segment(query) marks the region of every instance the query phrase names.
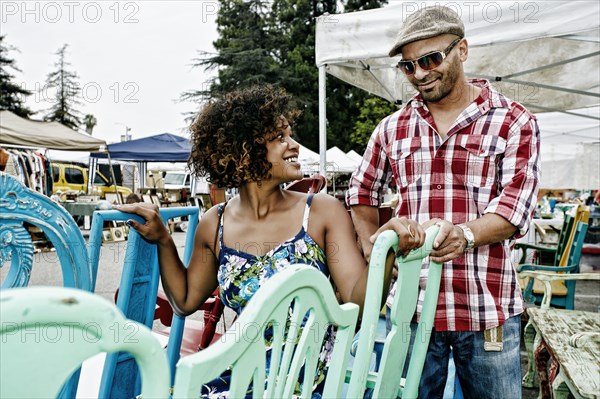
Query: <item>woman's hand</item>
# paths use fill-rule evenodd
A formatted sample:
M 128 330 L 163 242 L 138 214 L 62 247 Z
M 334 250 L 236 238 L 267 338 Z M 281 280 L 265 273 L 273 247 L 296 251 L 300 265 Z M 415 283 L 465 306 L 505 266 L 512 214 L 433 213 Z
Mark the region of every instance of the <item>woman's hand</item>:
M 170 239 L 170 235 L 161 218 L 159 212 L 159 208 L 155 204 L 141 203 L 136 203 L 134 204 L 118 205 L 113 208 L 126 213 L 132 213 L 141 216 L 146 222 L 142 224 L 132 219 L 127 220 L 127 225 L 134 229 L 148 241 L 159 243 L 164 243 Z
M 378 235 L 384 231 L 389 230 L 393 230 L 398 234 L 399 240 L 398 253 L 402 253 L 404 255 L 408 254 L 410 251 L 423 245 L 425 240 L 425 232 L 421 226 L 416 221 L 408 219 L 405 217 L 393 217 L 376 231 L 377 232 L 370 237 L 370 242 L 374 243 Z

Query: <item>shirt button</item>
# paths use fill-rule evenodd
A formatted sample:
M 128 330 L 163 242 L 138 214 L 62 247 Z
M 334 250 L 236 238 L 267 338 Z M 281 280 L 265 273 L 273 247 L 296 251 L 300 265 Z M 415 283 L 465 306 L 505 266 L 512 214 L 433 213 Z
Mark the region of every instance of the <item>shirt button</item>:
M 442 189 L 442 185 L 437 185 L 437 189 L 440 190 Z

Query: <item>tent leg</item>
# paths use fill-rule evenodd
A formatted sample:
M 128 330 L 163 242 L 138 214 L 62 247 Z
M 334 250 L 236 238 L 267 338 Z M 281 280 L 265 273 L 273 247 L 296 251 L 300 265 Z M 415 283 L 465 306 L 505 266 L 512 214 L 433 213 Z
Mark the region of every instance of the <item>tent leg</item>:
M 320 156 L 319 171 L 321 175 L 326 177 L 326 156 L 327 144 L 326 121 L 326 73 L 325 66 L 319 66 L 318 84 L 319 86 L 319 150 Z M 326 192 L 327 187 L 325 183 L 324 191 Z

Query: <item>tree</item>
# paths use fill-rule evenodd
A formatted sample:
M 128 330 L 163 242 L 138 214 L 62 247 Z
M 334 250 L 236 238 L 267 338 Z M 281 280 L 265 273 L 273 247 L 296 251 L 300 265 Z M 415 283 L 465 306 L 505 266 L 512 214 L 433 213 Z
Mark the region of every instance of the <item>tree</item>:
M 373 131 L 381 119 L 394 112 L 398 109 L 395 105 L 387 101 L 378 97 L 368 97 L 370 98 L 365 98 L 358 117 L 354 124 L 353 130 L 350 136 L 352 143 L 356 145 L 354 149 L 361 154 L 363 153 L 367 145 Z
M 97 124 L 97 120 L 94 115 L 90 114 L 86 114 L 83 118 L 83 124 L 85 127 L 86 133 L 88 133 L 91 137 L 94 128 Z
M 286 88 L 304 111 L 293 130 L 301 144 L 318 151 L 318 70 L 315 65 L 315 17 L 327 12 L 332 14 L 338 12 L 338 0 L 221 0 L 217 18 L 217 29 L 220 37 L 213 44 L 217 53 L 200 52 L 198 57 L 193 60 L 194 66 L 217 71 L 217 77 L 202 88 L 185 92 L 180 98 L 200 103 L 212 96 L 217 96 L 232 90 L 256 84 L 268 83 Z M 367 94 L 335 78 L 329 78 L 327 85 L 327 133 L 329 146 L 336 145 L 346 151 L 352 148 L 350 136 L 363 101 Z M 372 8 L 383 5 L 386 0 L 350 0 L 345 7 L 347 11 Z
M 9 51 L 14 50 L 18 51 L 15 47 L 4 44 L 5 36 L 1 34 L 0 39 L 0 109 L 10 111 L 21 117 L 27 118 L 33 113 L 29 108 L 25 106 L 24 101 L 26 97 L 33 93 L 20 86 L 13 81 L 15 76 L 10 73 L 9 69 L 16 71 L 21 72 L 13 59 L 9 58 Z
M 52 91 L 56 91 L 56 97 L 48 100 L 54 100 L 53 105 L 48 109 L 48 113 L 44 116 L 44 120 L 49 121 L 56 121 L 75 130 L 81 125 L 80 112 L 74 108 L 82 103 L 79 99 L 79 86 L 77 79 L 79 78 L 77 74 L 67 69 L 71 65 L 66 61 L 67 45 L 66 43 L 55 53 L 58 57 L 58 61 L 54 64 L 57 70 L 48 74 L 44 88 L 44 92 Z

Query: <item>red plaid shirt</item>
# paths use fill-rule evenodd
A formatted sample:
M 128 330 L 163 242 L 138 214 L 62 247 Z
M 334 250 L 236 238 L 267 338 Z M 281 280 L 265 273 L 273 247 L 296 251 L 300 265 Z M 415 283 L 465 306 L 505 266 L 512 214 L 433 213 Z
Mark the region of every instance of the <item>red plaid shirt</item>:
M 472 79 L 472 83 L 482 88 L 481 95 L 461 113 L 443 140 L 433 127 L 435 123 L 420 95 L 415 96 L 400 110 L 382 120 L 372 135 L 361 164 L 352 176 L 347 196 L 348 205 L 364 205 L 377 206 L 381 205 L 383 192 L 393 176 L 398 188 L 400 200 L 396 209 L 396 215 L 410 218 L 422 223 L 433 218 L 445 219 L 455 224 L 468 222 L 490 212 L 502 216 L 518 228 L 517 238 L 526 232 L 537 200 L 538 182 L 540 177 L 539 158 L 539 131 L 535 117 L 521 105 L 508 99 L 492 88 L 487 81 Z M 506 240 L 498 243 L 469 250 L 462 256 L 444 265 L 435 321 L 436 331 L 479 331 L 502 325 L 506 319 L 523 312 L 522 295 L 510 257 L 513 240 Z M 424 262 L 421 274 L 420 293 L 417 314 L 421 311 L 429 263 Z M 387 300 L 390 306 L 395 290 L 395 283 Z

